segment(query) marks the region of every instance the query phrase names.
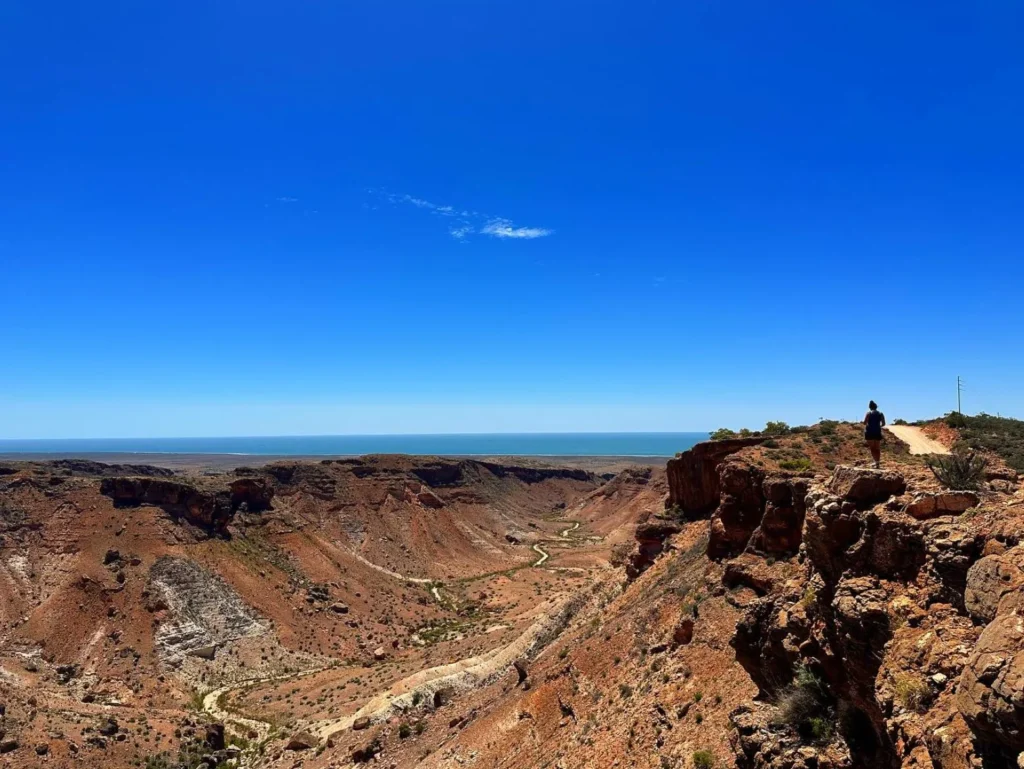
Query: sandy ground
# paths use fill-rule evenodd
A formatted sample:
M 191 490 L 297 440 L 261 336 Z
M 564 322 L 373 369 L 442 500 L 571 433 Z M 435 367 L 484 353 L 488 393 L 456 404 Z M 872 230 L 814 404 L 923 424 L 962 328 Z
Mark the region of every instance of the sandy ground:
M 927 436 L 920 428 L 907 425 L 887 425 L 886 428 L 898 438 L 909 446 L 911 455 L 922 455 L 933 454 L 946 455 L 950 454 L 950 449 L 938 441 Z

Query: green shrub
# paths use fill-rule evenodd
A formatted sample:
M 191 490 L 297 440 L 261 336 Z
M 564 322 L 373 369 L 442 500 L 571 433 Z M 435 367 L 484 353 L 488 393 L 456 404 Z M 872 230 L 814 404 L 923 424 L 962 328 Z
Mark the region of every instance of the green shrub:
M 946 425 L 953 428 L 961 428 L 967 426 L 967 420 L 962 413 L 956 412 L 951 412 L 944 417 Z
M 702 749 L 694 752 L 692 756 L 692 762 L 695 769 L 712 769 L 716 764 L 716 760 L 714 755 L 710 750 Z
M 908 425 L 908 424 L 907 420 L 898 418 L 894 420 L 893 424 L 896 425 Z
M 897 701 L 906 710 L 919 713 L 926 711 L 931 701 L 931 690 L 923 678 L 909 674 L 903 674 L 896 677 L 894 684 L 894 691 Z
M 801 665 L 796 671 L 793 682 L 782 691 L 777 700 L 777 710 L 773 721 L 778 725 L 791 727 L 805 743 L 820 744 L 829 741 L 833 736 L 835 719 L 832 700 L 824 684 L 810 668 Z
M 829 742 L 833 736 L 834 726 L 831 720 L 823 717 L 817 716 L 809 719 L 809 729 L 811 740 L 817 744 L 823 744 Z
M 775 422 L 768 421 L 762 433 L 765 435 L 777 436 L 790 434 L 791 429 L 787 423 L 781 421 Z
M 401 739 L 405 739 L 409 737 L 412 732 L 411 728 L 408 724 L 402 723 L 399 727 L 398 734 Z
M 792 471 L 803 471 L 808 470 L 812 467 L 812 463 L 810 459 L 806 457 L 801 458 L 789 459 L 780 460 L 778 463 L 780 468 Z
M 720 440 L 735 438 L 737 434 L 733 431 L 726 428 L 722 428 L 710 433 L 710 439 L 715 441 Z
M 953 453 L 947 456 L 938 456 L 928 459 L 928 466 L 942 485 L 950 489 L 959 490 L 976 490 L 982 487 L 985 477 L 985 470 L 988 463 L 987 459 L 979 456 L 970 450 L 956 449 Z
M 836 420 L 826 420 L 822 419 L 816 426 L 820 435 L 834 435 L 840 423 Z

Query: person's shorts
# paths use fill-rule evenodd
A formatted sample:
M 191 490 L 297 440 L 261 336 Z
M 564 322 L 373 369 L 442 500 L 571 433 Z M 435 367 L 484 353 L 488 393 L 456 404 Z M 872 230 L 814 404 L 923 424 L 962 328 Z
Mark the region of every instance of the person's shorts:
M 867 434 L 869 435 L 865 435 L 865 440 L 870 443 L 879 443 L 882 439 L 882 435 L 873 435 Z

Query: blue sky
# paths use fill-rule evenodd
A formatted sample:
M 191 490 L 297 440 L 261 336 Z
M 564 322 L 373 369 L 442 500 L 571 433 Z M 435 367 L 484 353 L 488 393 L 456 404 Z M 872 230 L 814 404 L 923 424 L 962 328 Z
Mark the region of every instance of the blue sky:
M 1020 307 L 1024 229 L 1024 6 L 1018 3 L 513 2 L 209 2 L 97 4 L 13 0 L 0 6 L 0 438 L 568 430 L 683 430 L 860 416 L 873 396 L 892 418 L 931 416 L 952 408 L 957 373 L 967 380 L 965 409 L 1024 416 L 1024 323 Z

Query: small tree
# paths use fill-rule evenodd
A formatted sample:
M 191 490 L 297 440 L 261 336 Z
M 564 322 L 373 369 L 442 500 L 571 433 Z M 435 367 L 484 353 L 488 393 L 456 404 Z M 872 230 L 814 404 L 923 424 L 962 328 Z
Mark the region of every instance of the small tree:
M 768 421 L 762 433 L 766 435 L 779 436 L 788 434 L 791 430 L 790 426 L 786 423 L 781 421 L 775 422 Z
M 721 428 L 709 434 L 710 435 L 710 439 L 716 441 L 730 439 L 736 436 L 735 432 L 726 428 Z
M 928 466 L 942 485 L 952 490 L 976 490 L 980 488 L 984 479 L 984 472 L 988 462 L 986 458 L 979 456 L 974 452 L 958 447 L 949 456 L 936 456 L 928 460 Z

